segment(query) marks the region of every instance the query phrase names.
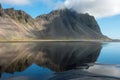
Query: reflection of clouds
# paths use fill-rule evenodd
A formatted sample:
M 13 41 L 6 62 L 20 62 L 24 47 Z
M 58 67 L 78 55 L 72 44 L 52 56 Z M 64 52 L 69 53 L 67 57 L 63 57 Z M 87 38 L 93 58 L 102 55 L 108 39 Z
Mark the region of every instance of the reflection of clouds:
M 14 77 L 6 79 L 7 80 L 31 80 L 31 79 L 25 76 L 17 76 L 19 77 Z
M 120 0 L 65 0 L 64 3 L 64 4 L 68 9 L 72 9 L 75 10 L 80 13 L 89 13 L 90 15 L 94 15 L 95 17 L 100 18 L 112 16 L 120 14 L 120 9 L 119 11 L 120 5 Z M 104 12 L 105 11 L 107 12 Z
M 98 74 L 106 75 L 107 76 L 120 77 L 120 68 L 116 67 L 117 66 L 112 66 L 100 65 L 96 65 L 94 66 L 89 68 L 87 71 Z

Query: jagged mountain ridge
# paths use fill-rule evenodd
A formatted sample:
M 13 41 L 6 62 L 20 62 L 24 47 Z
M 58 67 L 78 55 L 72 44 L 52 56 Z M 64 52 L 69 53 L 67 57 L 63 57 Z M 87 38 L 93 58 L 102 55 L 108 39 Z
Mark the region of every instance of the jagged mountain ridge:
M 31 18 L 33 17 L 31 17 L 23 11 L 19 10 L 15 10 L 12 8 L 7 9 L 3 9 L 1 5 L 0 7 L 0 39 L 7 40 L 5 39 L 9 40 L 18 39 L 22 39 L 31 38 L 31 37 L 33 38 L 34 36 L 32 32 L 32 31 L 34 27 L 31 26 L 32 23 L 34 23 L 34 19 Z
M 67 9 L 59 10 L 52 11 L 51 13 L 47 14 L 41 15 L 35 18 L 33 18 L 29 15 L 23 11 L 21 10 L 14 10 L 14 8 L 4 9 L 0 5 L 0 31 L 1 29 L 0 35 L 0 39 L 14 40 L 15 39 L 80 39 L 99 40 L 109 40 L 109 38 L 108 38 L 101 33 L 99 26 L 96 21 L 94 17 L 89 15 L 90 14 L 78 14 L 77 12 L 70 10 Z

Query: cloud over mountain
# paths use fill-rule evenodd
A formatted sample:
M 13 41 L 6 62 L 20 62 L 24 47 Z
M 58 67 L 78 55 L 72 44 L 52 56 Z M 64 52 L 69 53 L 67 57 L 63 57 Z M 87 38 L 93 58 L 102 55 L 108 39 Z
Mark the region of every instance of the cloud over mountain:
M 71 9 L 71 8 L 75 10 L 80 13 L 88 13 L 95 16 L 95 17 L 99 18 L 103 17 L 107 17 L 116 15 L 120 14 L 120 0 L 65 0 L 64 4 L 66 7 Z
M 46 7 L 54 9 L 59 8 L 66 8 L 64 7 L 71 9 L 73 9 L 80 13 L 89 13 L 91 15 L 95 16 L 97 18 L 109 17 L 110 16 L 119 15 L 120 13 L 120 0 L 0 0 L 0 4 L 1 3 L 12 5 L 19 5 L 17 6 L 26 5 L 30 5 L 28 4 L 36 5 L 36 3 L 38 3 L 45 4 L 46 6 Z

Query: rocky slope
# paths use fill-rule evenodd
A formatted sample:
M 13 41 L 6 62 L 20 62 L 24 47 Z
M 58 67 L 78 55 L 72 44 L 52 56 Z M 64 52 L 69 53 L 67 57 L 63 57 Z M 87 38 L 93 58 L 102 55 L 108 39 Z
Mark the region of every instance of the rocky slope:
M 4 9 L 0 6 L 0 40 L 7 40 L 5 39 L 10 40 L 12 40 L 17 39 L 17 40 L 21 39 L 34 38 L 34 36 L 32 32 L 33 29 L 34 31 L 34 26 L 33 28 L 34 23 L 34 19 L 31 18 L 33 17 L 31 17 L 23 11 L 19 10 L 14 10 L 14 8 Z
M 23 11 L 21 10 L 14 10 L 14 8 L 5 9 L 4 10 L 0 4 L 0 40 L 11 40 L 36 39 L 74 39 L 91 40 L 109 40 L 109 38 L 105 37 L 101 32 L 99 27 L 96 21 L 93 16 L 91 16 L 87 14 L 79 14 L 74 11 L 66 9 L 62 10 L 56 10 L 51 12 L 51 13 L 39 16 L 34 19 L 29 15 Z
M 50 38 L 57 39 L 55 38 L 59 39 L 57 38 L 64 39 L 81 39 L 85 40 L 92 39 L 106 39 L 108 38 L 104 36 L 101 32 L 99 26 L 96 21 L 94 17 L 89 15 L 90 14 L 79 14 L 76 12 L 71 10 L 65 9 L 63 10 L 57 10 L 45 15 L 38 16 L 36 19 L 36 21 L 43 27 L 43 31 L 42 29 L 39 34 L 40 34 L 39 38 Z

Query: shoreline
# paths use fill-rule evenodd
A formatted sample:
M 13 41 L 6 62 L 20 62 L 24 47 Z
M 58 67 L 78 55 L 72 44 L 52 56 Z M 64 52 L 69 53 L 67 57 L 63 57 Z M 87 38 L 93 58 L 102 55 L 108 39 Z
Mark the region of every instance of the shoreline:
M 0 42 L 120 42 L 120 41 L 116 41 L 112 40 L 114 41 L 110 40 L 0 40 Z

